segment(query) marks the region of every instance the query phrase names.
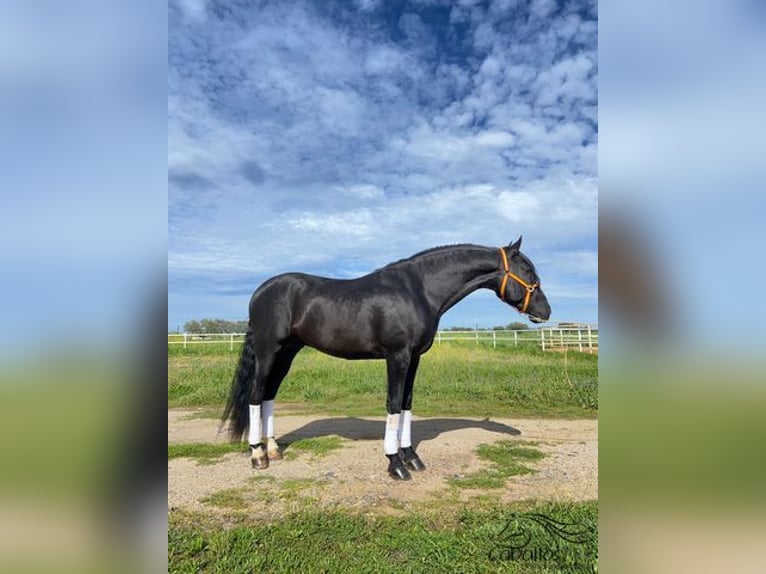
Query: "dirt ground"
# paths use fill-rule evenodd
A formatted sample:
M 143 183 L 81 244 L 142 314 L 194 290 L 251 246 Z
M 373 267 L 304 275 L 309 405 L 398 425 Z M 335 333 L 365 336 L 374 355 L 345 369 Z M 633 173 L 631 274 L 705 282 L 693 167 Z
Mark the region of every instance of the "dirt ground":
M 170 509 L 209 510 L 217 507 L 204 499 L 223 490 L 237 489 L 237 509 L 265 516 L 279 516 L 288 511 L 311 507 L 356 509 L 365 512 L 395 512 L 411 505 L 449 499 L 467 500 L 480 494 L 489 494 L 505 502 L 529 499 L 560 501 L 594 500 L 598 498 L 598 420 L 426 418 L 413 418 L 413 441 L 428 470 L 414 474 L 410 482 L 394 482 L 386 474 L 387 462 L 382 453 L 384 418 L 356 418 L 276 414 L 277 439 L 282 447 L 303 438 L 337 435 L 345 439 L 341 448 L 319 458 L 307 452 L 297 457 L 273 462 L 266 471 L 251 470 L 248 453 L 231 453 L 212 464 L 201 464 L 192 459 L 179 458 L 168 461 L 168 504 Z M 457 489 L 448 484 L 447 479 L 476 471 L 489 464 L 479 459 L 475 453 L 477 445 L 514 437 L 526 441 L 535 441 L 546 456 L 538 462 L 528 463 L 537 473 L 510 477 L 506 488 L 482 491 Z M 168 443 L 217 443 L 227 441 L 224 433 L 218 434 L 218 420 L 195 417 L 195 410 L 174 409 L 168 412 Z

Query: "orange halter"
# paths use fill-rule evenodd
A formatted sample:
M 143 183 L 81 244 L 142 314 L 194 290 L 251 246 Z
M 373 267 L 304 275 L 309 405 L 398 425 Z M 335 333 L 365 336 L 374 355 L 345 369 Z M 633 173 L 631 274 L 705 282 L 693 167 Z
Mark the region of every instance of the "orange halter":
M 504 300 L 504 296 L 507 283 L 509 277 L 514 280 L 526 289 L 526 292 L 522 306 L 519 310 L 522 314 L 526 312 L 532 293 L 537 289 L 539 283 L 529 284 L 509 270 L 509 265 L 507 256 L 505 252 L 504 248 L 499 248 L 502 257 L 504 276 L 502 280 L 499 293 L 499 297 Z

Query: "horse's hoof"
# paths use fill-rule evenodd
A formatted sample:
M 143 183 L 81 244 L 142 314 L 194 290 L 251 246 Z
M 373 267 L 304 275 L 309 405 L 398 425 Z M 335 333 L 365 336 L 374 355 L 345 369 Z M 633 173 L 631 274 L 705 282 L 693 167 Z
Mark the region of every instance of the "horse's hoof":
M 400 458 L 409 469 L 415 471 L 422 471 L 426 469 L 426 466 L 411 446 L 409 447 L 401 448 L 399 451 Z
M 283 460 L 283 454 L 278 450 L 274 451 L 268 451 L 267 455 L 269 460 Z
M 250 445 L 252 450 L 251 451 L 251 462 L 252 468 L 259 470 L 263 470 L 269 468 L 269 459 L 263 446 L 264 445 Z
M 251 458 L 252 469 L 253 468 L 257 470 L 266 470 L 269 466 L 269 457 L 263 457 L 261 458 Z
M 390 462 L 388 469 L 389 476 L 395 480 L 399 480 L 404 481 L 409 480 L 412 478 L 410 473 L 404 465 L 398 455 L 397 453 L 393 455 L 386 455 Z
M 405 466 L 398 466 L 396 467 L 389 468 L 388 472 L 389 476 L 395 480 L 404 481 L 411 480 L 412 476 Z
M 426 470 L 426 466 L 425 465 L 420 458 L 416 456 L 416 458 L 405 461 L 406 466 L 411 470 L 420 472 Z
M 274 437 L 268 437 L 266 447 L 267 455 L 270 460 L 282 460 L 283 456 L 280 450 L 279 446 Z

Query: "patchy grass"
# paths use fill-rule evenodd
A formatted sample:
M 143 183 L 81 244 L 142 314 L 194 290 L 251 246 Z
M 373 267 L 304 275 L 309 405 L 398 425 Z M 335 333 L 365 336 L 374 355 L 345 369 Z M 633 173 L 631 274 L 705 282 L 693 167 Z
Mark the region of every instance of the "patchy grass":
M 504 487 L 509 477 L 518 475 L 536 472 L 523 463 L 541 460 L 545 453 L 532 447 L 538 443 L 507 440 L 503 440 L 492 444 L 480 444 L 476 450 L 478 457 L 493 464 L 489 467 L 461 477 L 451 477 L 448 481 L 450 485 L 460 488 L 477 489 L 492 489 Z
M 309 479 L 282 479 L 279 484 L 280 488 L 277 494 L 277 498 L 284 501 L 294 501 L 306 494 L 315 490 L 323 488 L 327 485 L 317 480 Z
M 178 443 L 168 444 L 168 460 L 175 458 L 192 458 L 203 464 L 212 464 L 218 462 L 224 455 L 232 452 L 247 453 L 249 449 L 248 445 L 244 443 L 230 443 Z M 309 454 L 315 457 L 323 457 L 330 453 L 343 447 L 345 440 L 339 436 L 326 436 L 302 439 L 295 441 L 284 448 L 284 455 L 286 459 L 294 459 L 304 454 Z
M 452 342 L 433 347 L 422 359 L 415 384 L 415 409 L 420 416 L 458 416 L 583 418 L 596 416 L 598 407 L 598 356 L 573 351 L 562 353 L 545 352 L 533 346 L 487 348 L 469 343 Z M 384 360 L 347 361 L 331 357 L 311 349 L 304 349 L 298 355 L 280 389 L 277 406 L 288 403 L 292 413 L 361 416 L 379 415 L 385 411 L 386 395 L 386 376 Z M 239 356 L 238 352 L 200 345 L 192 349 L 168 348 L 168 401 L 170 407 L 191 406 L 213 407 L 217 417 L 222 412 Z
M 244 493 L 243 489 L 232 488 L 218 491 L 200 501 L 206 504 L 222 508 L 233 509 L 237 509 L 237 510 L 246 508 L 247 503 L 244 497 Z
M 212 464 L 219 461 L 224 455 L 233 452 L 246 452 L 248 447 L 243 443 L 184 443 L 180 444 L 168 444 L 168 460 L 175 458 L 194 458 L 198 463 L 205 464 Z
M 332 435 L 326 436 L 302 439 L 290 443 L 284 450 L 284 456 L 288 459 L 292 459 L 296 458 L 302 454 L 308 453 L 316 457 L 323 457 L 332 452 L 341 448 L 345 441 L 340 437 Z
M 223 407 L 203 407 L 195 410 L 187 414 L 181 419 L 186 421 L 190 420 L 209 419 L 216 419 L 220 420 L 222 415 Z
M 254 475 L 247 478 L 248 481 L 254 483 L 273 483 L 277 479 L 272 475 L 259 473 Z
M 244 573 L 263 571 L 279 573 L 308 572 L 331 572 L 339 574 L 357 572 L 395 573 L 408 572 L 513 572 L 519 574 L 540 574 L 558 572 L 597 573 L 598 548 L 597 531 L 598 511 L 596 502 L 581 503 L 522 503 L 490 506 L 479 509 L 464 506 L 432 511 L 419 511 L 391 517 L 373 517 L 339 511 L 302 511 L 285 515 L 272 522 L 244 515 L 220 516 L 174 511 L 169 514 L 168 553 L 169 572 Z M 526 513 L 536 513 L 577 528 L 584 533 L 577 542 L 566 541 L 530 521 L 522 520 Z M 511 555 L 507 550 L 509 534 L 523 528 L 529 535 L 526 556 Z

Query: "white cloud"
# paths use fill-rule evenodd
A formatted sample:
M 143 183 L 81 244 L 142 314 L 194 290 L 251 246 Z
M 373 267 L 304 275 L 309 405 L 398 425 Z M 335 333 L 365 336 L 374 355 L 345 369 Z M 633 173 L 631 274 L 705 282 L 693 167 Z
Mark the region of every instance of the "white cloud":
M 573 100 L 577 99 L 594 100 L 596 87 L 594 83 L 589 79 L 589 74 L 594 67 L 594 62 L 590 57 L 579 53 L 577 56 L 560 60 L 550 68 L 540 73 L 535 83 L 538 91 L 537 105 L 541 106 L 553 104 L 561 97 L 566 97 Z
M 495 148 L 502 149 L 510 147 L 514 144 L 515 140 L 514 136 L 510 133 L 506 131 L 493 131 L 489 130 L 480 132 L 477 135 L 473 136 L 473 141 L 476 146 L 487 148 Z
M 339 188 L 340 192 L 356 199 L 362 199 L 367 201 L 374 200 L 382 200 L 384 197 L 384 190 L 374 185 L 363 184 L 361 185 L 355 185 L 343 188 Z
M 205 19 L 206 15 L 207 0 L 176 0 L 176 4 L 180 6 L 186 17 L 194 21 L 198 22 Z
M 364 69 L 366 73 L 373 75 L 383 75 L 395 72 L 406 62 L 406 53 L 387 44 L 379 46 L 374 46 L 367 54 L 364 61 Z
M 320 117 L 323 124 L 331 133 L 339 133 L 352 135 L 358 132 L 365 113 L 365 103 L 354 90 L 340 90 L 321 87 L 317 91 L 319 107 L 321 113 Z
M 373 11 L 381 7 L 383 0 L 354 0 L 355 5 L 357 5 L 361 10 L 366 12 Z
M 556 0 L 533 0 L 530 7 L 531 12 L 538 17 L 542 19 L 548 16 L 556 7 Z
M 375 222 L 370 210 L 363 208 L 350 211 L 329 214 L 325 212 L 307 212 L 287 220 L 287 224 L 291 226 L 297 231 L 307 232 L 313 235 L 333 235 L 336 239 L 363 238 L 371 236 Z

